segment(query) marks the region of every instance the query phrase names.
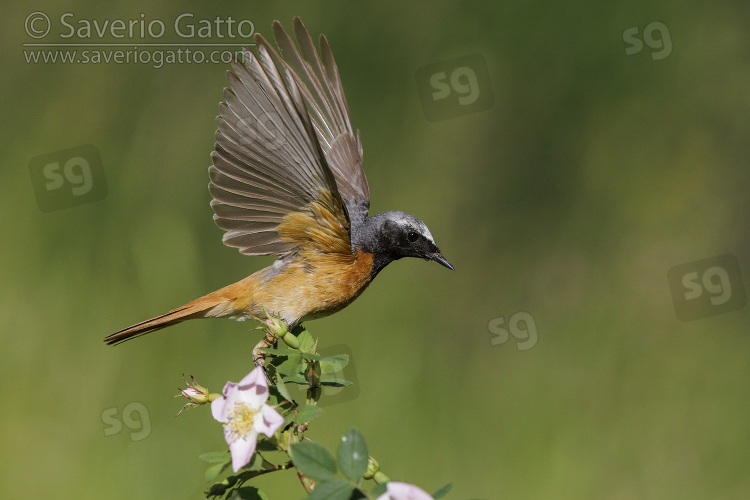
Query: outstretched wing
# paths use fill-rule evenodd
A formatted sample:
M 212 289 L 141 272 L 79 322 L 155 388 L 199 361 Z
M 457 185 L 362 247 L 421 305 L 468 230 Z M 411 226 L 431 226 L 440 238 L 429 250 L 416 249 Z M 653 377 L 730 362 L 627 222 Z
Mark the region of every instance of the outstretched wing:
M 246 49 L 244 64 L 233 63 L 234 74 L 228 73 L 229 88 L 224 91 L 225 102 L 220 105 L 220 114 L 217 120 L 216 145 L 211 168 L 209 189 L 213 197 L 214 220 L 219 227 L 227 231 L 223 239 L 224 243 L 250 255 L 273 254 L 284 256 L 297 245 L 317 241 L 310 235 L 324 233 L 331 237 L 317 240 L 328 242 L 330 251 L 351 250 L 349 238 L 349 217 L 344 206 L 351 203 L 341 197 L 337 176 L 350 175 L 336 162 L 351 161 L 338 145 L 340 133 L 333 134 L 332 147 L 327 146 L 321 138 L 320 127 L 340 127 L 338 122 L 329 123 L 321 119 L 311 120 L 310 112 L 317 90 L 311 91 L 290 66 L 281 59 L 262 36 L 256 35 L 257 55 Z M 292 221 L 304 217 L 311 225 L 309 232 L 285 230 Z M 340 102 L 346 107 L 339 83 L 336 92 L 340 94 Z M 300 21 L 295 18 L 295 23 L 307 34 Z M 275 22 L 274 29 L 284 30 Z M 361 145 L 359 161 L 361 171 Z
M 346 205 L 352 224 L 356 225 L 363 221 L 367 215 L 369 207 L 369 188 L 363 168 L 363 151 L 359 131 L 354 131 L 349 110 L 335 60 L 325 35 L 320 35 L 320 57 L 314 46 L 311 36 L 299 17 L 294 17 L 294 31 L 300 49 L 299 51 L 281 24 L 277 21 L 273 23 L 274 37 L 286 64 L 291 68 L 307 105 L 318 138 L 329 166 L 333 173 L 340 193 Z

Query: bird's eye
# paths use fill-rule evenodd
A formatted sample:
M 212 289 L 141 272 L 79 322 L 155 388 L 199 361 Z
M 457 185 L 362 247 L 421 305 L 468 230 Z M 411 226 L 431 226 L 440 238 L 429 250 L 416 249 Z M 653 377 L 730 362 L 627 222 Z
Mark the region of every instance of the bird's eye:
M 408 241 L 413 243 L 419 239 L 419 234 L 413 231 L 409 231 L 407 235 L 407 237 Z

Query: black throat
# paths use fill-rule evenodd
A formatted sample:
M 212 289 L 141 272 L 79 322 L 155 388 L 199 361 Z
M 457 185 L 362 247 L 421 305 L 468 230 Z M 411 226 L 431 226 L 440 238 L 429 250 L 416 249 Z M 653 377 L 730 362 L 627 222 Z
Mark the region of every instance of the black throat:
M 352 246 L 356 249 L 360 249 L 373 255 L 373 267 L 371 273 L 372 279 L 385 267 L 393 261 L 402 257 L 394 251 L 393 239 L 393 235 L 390 235 L 386 229 L 386 218 L 383 213 L 374 216 L 366 218 L 362 224 L 352 228 L 352 236 L 351 234 Z

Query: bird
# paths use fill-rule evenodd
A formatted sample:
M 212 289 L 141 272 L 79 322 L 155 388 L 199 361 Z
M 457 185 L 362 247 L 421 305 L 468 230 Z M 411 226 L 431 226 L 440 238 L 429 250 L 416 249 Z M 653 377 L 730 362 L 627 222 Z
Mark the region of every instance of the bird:
M 262 321 L 271 315 L 284 321 L 290 330 L 305 321 L 336 313 L 354 301 L 389 263 L 405 257 L 421 258 L 455 270 L 440 251 L 424 221 L 404 211 L 388 211 L 369 217 L 370 191 L 363 167 L 363 149 L 360 132 L 354 130 L 338 69 L 326 36 L 320 35 L 318 51 L 304 23 L 296 16 L 292 23 L 297 44 L 278 20 L 272 25 L 278 53 L 261 34 L 255 34 L 255 51 L 243 46 L 242 57 L 232 61 L 218 114 L 209 185 L 214 222 L 224 231 L 222 242 L 246 255 L 277 255 L 275 262 L 245 278 L 160 315 L 108 335 L 104 340 L 109 346 L 195 318 L 255 319 Z

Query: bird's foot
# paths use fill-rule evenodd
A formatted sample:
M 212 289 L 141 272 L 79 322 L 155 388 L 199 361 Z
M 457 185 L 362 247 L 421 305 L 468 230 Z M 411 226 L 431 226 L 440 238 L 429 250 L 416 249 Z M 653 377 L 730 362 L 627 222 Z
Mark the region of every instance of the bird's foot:
M 264 366 L 265 358 L 267 354 L 260 349 L 265 348 L 269 348 L 273 346 L 276 342 L 277 338 L 270 333 L 266 333 L 265 337 L 253 348 L 252 354 L 255 366 L 260 367 Z

